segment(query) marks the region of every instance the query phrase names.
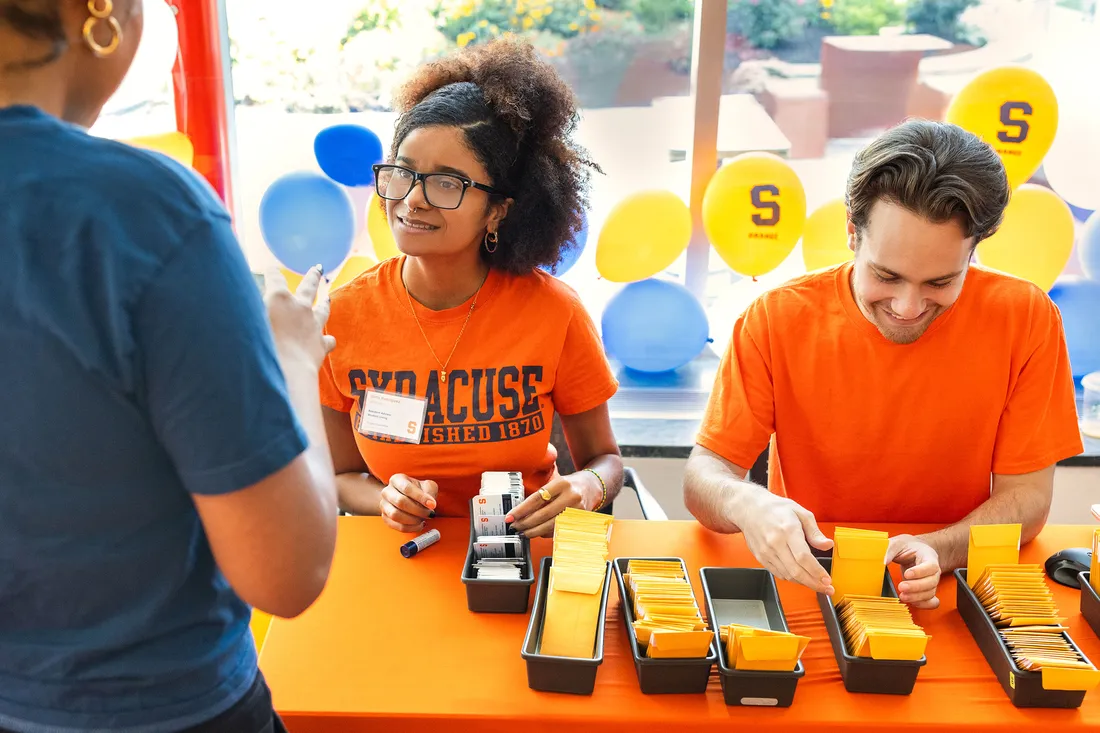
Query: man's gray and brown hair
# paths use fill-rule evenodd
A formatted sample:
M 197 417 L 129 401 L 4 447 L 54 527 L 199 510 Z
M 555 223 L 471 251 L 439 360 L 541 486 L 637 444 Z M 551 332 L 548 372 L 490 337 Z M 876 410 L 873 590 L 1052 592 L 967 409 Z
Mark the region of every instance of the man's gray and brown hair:
M 846 202 L 850 219 L 855 226 L 858 238 L 866 226 L 874 202 L 881 200 L 894 204 L 935 223 L 957 220 L 975 244 L 993 234 L 1001 223 L 1011 193 L 1003 164 L 992 147 L 970 132 L 948 123 L 917 119 L 911 119 L 883 133 L 857 154 L 847 181 Z

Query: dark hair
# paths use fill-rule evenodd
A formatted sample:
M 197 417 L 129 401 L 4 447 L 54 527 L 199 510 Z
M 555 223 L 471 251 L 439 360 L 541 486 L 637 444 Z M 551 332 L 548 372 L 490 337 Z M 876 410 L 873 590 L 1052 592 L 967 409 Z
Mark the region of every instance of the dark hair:
M 515 200 L 499 229 L 499 245 L 494 253 L 481 252 L 492 266 L 519 274 L 558 263 L 571 239 L 580 230 L 587 201 L 589 169 L 600 170 L 571 139 L 578 120 L 574 95 L 550 64 L 539 58 L 531 44 L 510 37 L 467 48 L 421 67 L 395 94 L 394 105 L 399 114 L 392 149 L 394 157 L 402 141 L 415 129 L 436 125 L 462 128 L 467 144 L 493 179 L 485 182 Z
M 20 34 L 32 39 L 47 41 L 52 44 L 50 52 L 44 57 L 10 64 L 9 68 L 17 70 L 44 66 L 58 59 L 64 52 L 68 44 L 63 25 L 58 0 L 0 0 L 0 23 L 8 26 Z
M 992 147 L 970 132 L 949 123 L 911 119 L 883 133 L 857 154 L 847 181 L 846 202 L 850 219 L 858 234 L 865 229 L 873 204 L 880 199 L 895 204 L 936 223 L 958 220 L 975 245 L 995 232 L 1001 222 L 1010 197 L 1010 189 L 1003 164 Z

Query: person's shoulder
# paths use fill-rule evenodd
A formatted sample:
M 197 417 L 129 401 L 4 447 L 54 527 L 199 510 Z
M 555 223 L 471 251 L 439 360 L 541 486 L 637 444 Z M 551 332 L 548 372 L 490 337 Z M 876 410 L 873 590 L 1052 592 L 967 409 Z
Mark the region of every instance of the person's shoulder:
M 1046 292 L 1032 282 L 1022 278 L 974 264 L 970 267 L 967 277 L 966 287 L 971 288 L 973 300 L 985 311 L 994 311 L 1015 315 L 1038 315 L 1053 312 L 1057 308 Z
M 1029 280 L 983 266 L 976 263 L 970 266 L 967 276 L 967 284 L 972 286 L 977 294 L 986 299 L 993 299 L 1018 304 L 1026 304 L 1038 300 L 1046 299 L 1046 293 L 1040 288 Z
M 116 233 L 168 224 L 170 229 L 162 239 L 185 237 L 187 224 L 212 219 L 228 221 L 229 216 L 220 200 L 208 183 L 195 171 L 162 154 L 92 134 L 84 129 L 38 112 L 26 112 L 12 117 L 5 130 L 10 144 L 1 149 L 4 164 L 17 168 L 5 177 L 26 194 L 44 200 L 65 200 L 67 217 L 72 221 L 91 218 L 101 222 L 114 220 Z
M 837 265 L 832 267 L 807 273 L 796 277 L 764 293 L 754 301 L 746 312 L 757 318 L 780 319 L 798 316 L 808 308 L 817 312 L 821 311 L 823 307 L 836 302 L 836 281 L 846 269 L 848 265 Z
M 239 249 L 228 214 L 215 193 L 199 174 L 166 156 L 95 135 L 43 113 L 30 112 L 19 115 L 9 114 L 7 125 L 0 128 L 6 137 L 0 145 L 0 190 L 26 235 L 23 241 L 41 240 L 43 250 L 77 246 L 96 261 L 114 263 L 103 267 L 118 274 L 113 291 L 127 303 L 132 303 L 179 252 L 221 253 L 236 256 Z
M 65 176 L 69 180 L 97 179 L 96 191 L 103 205 L 124 210 L 127 217 L 166 219 L 181 222 L 230 218 L 224 205 L 207 182 L 199 173 L 160 153 L 136 148 L 125 143 L 86 135 L 74 151 L 73 164 Z
M 558 278 L 540 268 L 521 275 L 503 274 L 511 292 L 529 302 L 537 302 L 540 308 L 561 308 L 571 310 L 584 307 L 582 299 L 576 290 Z
M 973 311 L 978 320 L 986 326 L 1010 327 L 1015 324 L 1024 324 L 1028 333 L 1043 332 L 1060 322 L 1060 314 L 1056 305 L 1042 288 L 1025 279 L 975 264 L 970 267 L 965 287 L 969 288 Z
M 394 295 L 393 289 L 390 285 L 400 267 L 401 257 L 392 257 L 370 267 L 351 280 L 331 292 L 330 297 L 333 316 L 360 309 L 364 303 L 372 303 L 376 304 L 392 299 Z

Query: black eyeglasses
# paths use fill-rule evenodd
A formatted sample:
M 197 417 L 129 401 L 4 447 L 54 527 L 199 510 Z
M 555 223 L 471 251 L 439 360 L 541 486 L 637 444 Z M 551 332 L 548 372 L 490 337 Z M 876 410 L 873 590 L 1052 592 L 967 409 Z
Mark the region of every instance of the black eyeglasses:
M 472 187 L 496 196 L 504 196 L 503 193 L 487 185 L 475 182 L 463 176 L 446 173 L 421 173 L 401 166 L 389 164 L 377 164 L 372 167 L 375 175 L 375 189 L 380 198 L 388 200 L 402 200 L 411 192 L 417 181 L 421 182 L 425 198 L 432 207 L 440 209 L 457 209 L 461 204 L 467 189 Z

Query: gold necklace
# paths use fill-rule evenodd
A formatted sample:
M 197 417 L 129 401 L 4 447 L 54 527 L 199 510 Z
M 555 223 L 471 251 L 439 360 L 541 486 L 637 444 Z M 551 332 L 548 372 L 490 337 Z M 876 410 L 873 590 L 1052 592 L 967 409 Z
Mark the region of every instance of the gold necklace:
M 440 361 L 434 350 L 418 317 L 407 284 L 405 288 L 411 313 L 433 357 L 439 366 L 440 382 L 445 385 L 447 378 L 447 367 L 456 350 L 469 322 L 477 302 L 478 297 L 485 281 L 483 280 L 475 294 L 468 313 L 452 349 L 445 362 Z

